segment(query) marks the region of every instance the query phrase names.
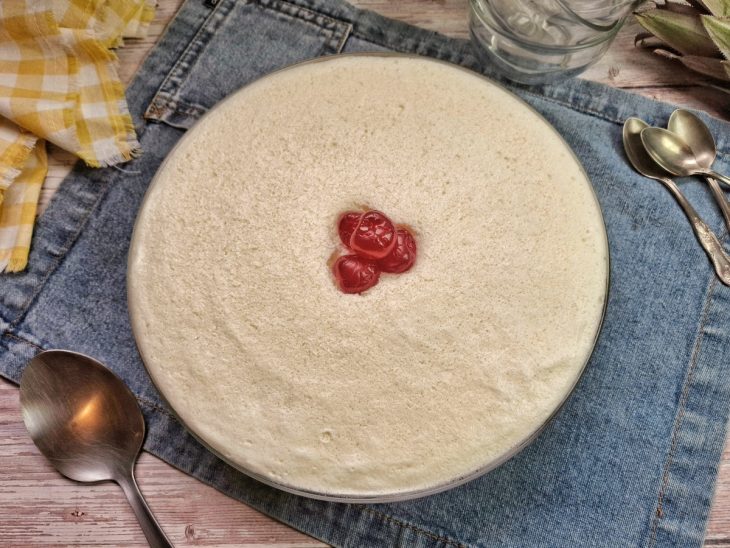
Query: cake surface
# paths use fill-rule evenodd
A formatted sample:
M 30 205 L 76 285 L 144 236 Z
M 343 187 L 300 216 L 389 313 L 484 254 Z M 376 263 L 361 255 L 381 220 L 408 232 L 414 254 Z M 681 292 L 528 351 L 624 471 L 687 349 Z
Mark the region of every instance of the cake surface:
M 289 68 L 254 82 L 224 102 L 189 131 L 158 173 L 137 221 L 129 266 L 130 313 L 140 351 L 156 386 L 191 431 L 232 464 L 286 488 L 326 495 L 363 497 L 412 493 L 456 481 L 509 454 L 545 423 L 571 390 L 592 350 L 606 298 L 608 267 L 606 235 L 596 198 L 577 161 L 553 129 L 521 101 L 476 74 L 432 60 L 393 56 L 346 56 Z M 406 275 L 382 277 L 379 284 L 360 295 L 345 295 L 336 288 L 327 262 L 338 247 L 336 224 L 339 213 L 365 205 L 382 211 L 413 229 L 418 245 L 417 263 Z

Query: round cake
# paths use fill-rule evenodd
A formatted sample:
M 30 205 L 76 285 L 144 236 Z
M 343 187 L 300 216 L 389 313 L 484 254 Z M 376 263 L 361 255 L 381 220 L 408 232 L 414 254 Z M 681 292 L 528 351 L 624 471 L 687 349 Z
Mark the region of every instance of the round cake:
M 156 387 L 190 431 L 229 463 L 259 479 L 306 495 L 353 500 L 408 498 L 452 486 L 503 461 L 535 435 L 570 393 L 588 360 L 599 329 L 607 293 L 608 247 L 600 209 L 589 182 L 571 151 L 549 124 L 519 99 L 479 75 L 443 62 L 407 56 L 353 55 L 298 65 L 255 81 L 223 102 L 188 132 L 157 173 L 137 220 L 130 254 L 128 287 L 131 320 L 141 354 Z M 378 284 L 359 294 L 342 293 L 332 275 L 332 256 L 345 253 L 336 228 L 343 211 L 379 210 L 410 229 L 418 248 L 414 266 L 401 275 L 382 275 Z

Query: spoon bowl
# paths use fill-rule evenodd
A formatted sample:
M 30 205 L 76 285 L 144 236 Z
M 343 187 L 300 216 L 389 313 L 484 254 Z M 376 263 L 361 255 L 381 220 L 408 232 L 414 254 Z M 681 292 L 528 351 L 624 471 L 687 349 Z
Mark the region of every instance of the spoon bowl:
M 691 149 L 700 167 L 709 170 L 716 157 L 716 149 L 713 137 L 709 129 L 702 120 L 688 110 L 678 109 L 671 114 L 668 125 L 668 130 L 672 132 L 684 140 Z M 730 229 L 730 203 L 722 191 L 717 181 L 713 178 L 706 175 L 706 180 L 722 214 L 728 229 Z
M 704 168 L 710 168 L 716 157 L 716 148 L 714 139 L 709 129 L 702 120 L 691 112 L 683 109 L 677 109 L 671 114 L 668 124 L 668 130 L 683 139 L 691 149 L 699 165 Z
M 82 482 L 91 482 L 116 479 L 132 466 L 141 448 L 144 435 L 144 421 L 135 398 L 122 381 L 97 361 L 85 355 L 62 351 L 47 351 L 33 358 L 25 369 L 21 382 L 20 395 L 23 419 L 33 441 L 59 472 L 71 479 Z
M 626 154 L 635 170 L 646 177 L 658 180 L 660 180 L 669 174 L 659 166 L 647 152 L 643 144 L 641 136 L 643 130 L 649 127 L 647 123 L 638 118 L 633 117 L 626 120 L 623 127 L 623 143 Z
M 730 178 L 716 172 L 700 163 L 693 150 L 690 146 L 680 135 L 665 129 L 653 127 L 647 127 L 641 131 L 641 139 L 646 150 L 655 162 L 668 172 L 678 176 L 702 175 L 709 176 L 725 184 L 730 186 Z
M 646 150 L 656 163 L 669 173 L 679 176 L 688 176 L 703 170 L 699 164 L 691 148 L 683 139 L 674 133 L 665 129 L 654 127 L 647 127 L 641 131 L 641 139 Z
M 163 533 L 141 495 L 133 475 L 134 465 L 143 442 L 145 430 L 144 420 L 134 395 L 118 377 L 99 362 L 85 355 L 69 351 L 52 350 L 39 353 L 27 365 L 20 381 L 20 398 L 23 420 L 34 443 L 61 474 L 73 480 L 83 482 L 116 481 L 123 489 L 152 547 L 172 546 Z

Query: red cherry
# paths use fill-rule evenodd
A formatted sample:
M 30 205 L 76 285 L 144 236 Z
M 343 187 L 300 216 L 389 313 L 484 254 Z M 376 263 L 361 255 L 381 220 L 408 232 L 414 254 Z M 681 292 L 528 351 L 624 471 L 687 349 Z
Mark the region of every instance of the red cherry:
M 374 286 L 378 283 L 380 275 L 380 270 L 374 262 L 356 255 L 346 255 L 338 258 L 332 268 L 336 283 L 339 289 L 345 293 L 361 293 Z
M 416 243 L 414 237 L 408 229 L 400 227 L 397 230 L 396 244 L 390 254 L 377 262 L 378 265 L 383 272 L 392 273 L 401 273 L 405 272 L 411 268 L 415 262 L 417 253 Z
M 386 257 L 392 250 L 396 243 L 396 231 L 395 227 L 388 217 L 382 213 L 377 211 L 368 211 L 362 215 L 351 237 L 350 243 L 349 247 L 359 255 L 372 259 L 380 259 Z
M 340 238 L 343 244 L 349 248 L 352 235 L 356 228 L 363 214 L 362 212 L 349 211 L 342 214 L 338 222 L 338 230 Z

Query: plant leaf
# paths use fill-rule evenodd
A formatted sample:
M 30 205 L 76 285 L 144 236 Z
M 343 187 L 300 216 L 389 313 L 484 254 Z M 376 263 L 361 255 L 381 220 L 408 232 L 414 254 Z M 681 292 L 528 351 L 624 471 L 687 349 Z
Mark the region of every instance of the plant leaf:
M 673 49 L 668 45 L 662 42 L 657 38 L 649 33 L 646 33 L 646 35 L 642 34 L 636 36 L 634 45 L 643 49 L 654 52 L 656 50 L 662 50 L 676 57 L 681 56 L 681 52 Z
M 725 20 L 710 16 L 702 16 L 702 22 L 709 36 L 722 53 L 726 59 L 730 59 L 730 20 Z
M 703 4 L 705 5 L 712 15 L 720 17 L 730 17 L 730 0 L 703 0 Z
M 646 30 L 652 33 L 670 46 L 686 55 L 694 55 L 710 57 L 717 57 L 719 53 L 718 49 L 706 33 L 699 16 L 693 16 L 662 10 L 652 9 L 635 14 L 638 21 Z
M 637 34 L 634 38 L 634 46 L 646 49 L 652 49 L 656 47 L 664 47 L 668 48 L 668 46 L 658 38 L 652 34 L 647 32 Z
M 654 53 L 670 59 L 675 59 L 681 63 L 687 68 L 705 76 L 726 82 L 730 82 L 730 75 L 728 62 L 721 59 L 714 59 L 711 57 L 700 57 L 696 55 L 674 55 L 672 52 L 660 49 L 655 49 Z

